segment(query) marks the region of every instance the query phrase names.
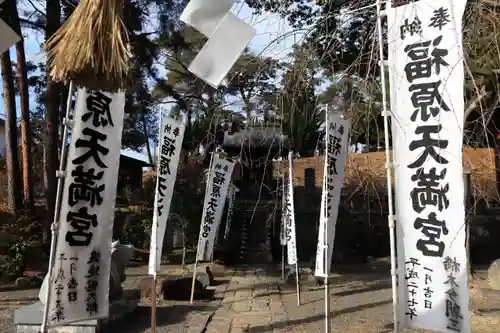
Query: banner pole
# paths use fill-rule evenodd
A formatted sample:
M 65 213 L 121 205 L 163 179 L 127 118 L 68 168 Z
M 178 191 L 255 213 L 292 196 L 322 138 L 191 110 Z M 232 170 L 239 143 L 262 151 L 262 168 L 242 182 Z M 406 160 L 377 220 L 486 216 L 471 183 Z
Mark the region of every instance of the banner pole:
M 285 244 L 282 244 L 285 231 L 285 224 L 284 220 L 285 208 L 285 184 L 284 169 L 285 167 L 284 158 L 282 158 L 282 163 L 281 188 L 282 192 L 281 193 L 282 199 L 281 212 L 280 233 L 280 242 L 282 254 L 281 266 L 282 278 L 283 282 L 285 279 Z
M 190 304 L 193 304 L 194 297 L 194 293 L 196 278 L 196 276 L 198 261 L 199 243 L 198 243 L 196 255 L 193 272 L 193 276 L 192 281 L 190 299 Z
M 156 227 L 152 229 L 157 232 L 152 233 L 151 238 L 155 240 L 155 245 L 156 245 L 154 254 L 150 253 L 150 257 L 154 258 L 153 263 L 154 271 L 151 288 L 151 325 L 152 333 L 155 333 L 156 329 L 156 280 L 158 269 L 158 265 L 157 261 L 160 260 L 161 265 L 161 254 L 158 259 L 158 243 L 157 239 L 158 231 Z M 157 161 L 156 170 L 156 178 L 154 210 L 153 225 L 157 226 L 158 222 L 158 212 L 157 207 L 158 203 L 159 181 L 159 162 L 161 158 L 161 148 L 162 142 L 159 143 L 155 150 L 156 157 Z M 160 115 L 160 122 L 158 130 L 158 137 L 161 142 L 162 131 L 163 129 L 163 110 L 161 110 Z
M 69 85 L 64 122 L 64 126 L 61 145 L 61 155 L 59 169 L 57 173 L 58 180 L 55 205 L 54 210 L 54 218 L 51 227 L 51 241 L 49 259 L 48 276 L 47 283 L 46 298 L 44 306 L 41 329 L 41 333 L 45 333 L 47 331 L 48 317 L 51 293 L 51 285 L 54 266 L 55 254 L 57 242 L 57 234 L 59 223 L 61 199 L 63 188 L 63 184 L 65 164 L 67 148 L 66 139 L 68 132 L 69 123 L 68 114 L 70 113 L 73 87 L 73 82 L 71 81 Z
M 156 286 L 156 274 L 154 274 L 153 277 L 152 282 L 152 286 L 151 303 L 151 332 L 154 333 L 156 332 L 156 307 L 157 303 Z
M 297 240 L 296 242 L 297 237 L 297 233 L 295 219 L 294 220 L 294 224 L 293 229 L 294 227 L 295 246 L 296 256 L 295 260 L 296 280 L 297 305 L 300 306 L 300 291 L 299 270 L 297 250 Z M 293 198 L 293 181 L 292 177 L 293 173 L 293 155 L 292 151 L 289 151 L 289 174 L 288 176 L 289 186 L 288 190 L 292 192 L 289 193 L 289 199 Z M 294 204 L 294 200 L 291 200 L 292 208 Z M 295 213 L 295 210 L 292 211 Z
M 202 224 L 200 224 L 200 229 L 198 241 L 197 245 L 197 249 L 195 259 L 191 289 L 190 302 L 190 304 L 193 304 L 196 278 L 198 262 L 198 256 L 200 248 L 200 240 L 202 233 Z M 205 195 L 206 196 L 208 192 L 210 184 L 212 166 L 215 154 L 215 151 L 209 154 L 211 154 L 206 182 L 206 186 Z
M 297 305 L 299 306 L 301 305 L 300 290 L 299 272 L 298 261 L 298 259 L 297 258 L 295 266 L 296 270 L 296 285 L 297 301 Z
M 393 299 L 393 319 L 394 325 L 393 329 L 395 333 L 399 333 L 398 310 L 397 274 L 396 271 L 396 248 L 395 231 L 392 182 L 392 173 L 391 169 L 393 166 L 392 159 L 390 155 L 389 134 L 389 127 L 388 118 L 390 114 L 388 107 L 386 92 L 386 83 L 383 46 L 384 47 L 382 30 L 381 7 L 381 0 L 376 0 L 377 31 L 378 33 L 379 59 L 379 63 L 382 91 L 382 112 L 384 123 L 384 137 L 385 145 L 386 171 L 388 198 L 388 210 L 389 214 L 388 219 L 390 238 L 391 270 L 392 297 Z M 391 0 L 386 1 L 386 11 L 391 8 L 392 5 Z M 390 56 L 390 49 L 389 51 L 389 58 Z
M 285 250 L 284 252 L 285 246 L 282 245 L 281 247 L 282 253 L 281 267 L 282 279 L 284 282 L 285 278 Z
M 329 290 L 329 285 L 328 280 L 329 276 L 328 263 L 328 224 L 327 215 L 328 209 L 327 204 L 327 200 L 328 195 L 322 196 L 322 200 L 324 200 L 324 211 L 320 214 L 320 218 L 325 219 L 324 238 L 324 286 L 325 326 L 325 333 L 330 333 L 329 316 L 330 308 L 329 299 L 330 295 Z M 325 147 L 327 147 L 328 141 L 329 128 L 328 123 L 328 114 L 329 110 L 328 105 L 326 105 L 325 120 Z M 326 192 L 328 189 L 328 178 L 325 173 L 324 178 Z M 328 161 L 327 160 L 328 153 L 325 149 L 324 158 L 324 164 L 326 165 Z M 327 171 L 326 166 L 323 170 Z

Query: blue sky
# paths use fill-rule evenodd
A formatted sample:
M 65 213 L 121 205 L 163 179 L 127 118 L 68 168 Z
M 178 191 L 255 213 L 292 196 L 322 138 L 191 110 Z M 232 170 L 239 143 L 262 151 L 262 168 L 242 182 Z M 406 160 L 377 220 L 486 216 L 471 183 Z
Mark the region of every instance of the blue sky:
M 256 29 L 257 33 L 249 45 L 250 49 L 257 54 L 261 54 L 282 60 L 285 60 L 291 51 L 294 44 L 300 42 L 302 35 L 295 33 L 285 21 L 285 20 L 274 14 L 266 13 L 262 15 L 253 15 L 251 9 L 245 4 L 238 3 L 233 6 L 232 11 L 239 17 L 251 25 Z M 28 61 L 39 61 L 44 59 L 44 53 L 41 47 L 43 40 L 43 36 L 32 32 L 25 33 L 25 50 Z M 132 157 L 147 160 L 144 154 L 131 151 L 127 151 L 126 154 Z M 0 117 L 4 117 L 3 104 L 3 99 L 0 94 Z M 12 60 L 15 60 L 15 48 L 11 47 L 10 52 Z M 31 108 L 35 105 L 34 97 L 31 97 Z M 17 98 L 17 105 L 19 108 L 19 101 Z

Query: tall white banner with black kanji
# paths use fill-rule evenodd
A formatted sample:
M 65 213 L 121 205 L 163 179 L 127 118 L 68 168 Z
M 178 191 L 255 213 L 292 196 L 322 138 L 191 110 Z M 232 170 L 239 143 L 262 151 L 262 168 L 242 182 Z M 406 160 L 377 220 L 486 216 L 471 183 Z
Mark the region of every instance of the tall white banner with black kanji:
M 209 177 L 205 197 L 198 244 L 197 259 L 201 261 L 210 261 L 212 258 L 216 233 L 220 223 L 229 185 L 234 167 L 234 163 L 216 155 L 213 160 L 209 173 Z
M 285 219 L 286 240 L 287 248 L 287 261 L 289 265 L 295 265 L 297 262 L 297 255 L 296 234 L 295 217 L 294 204 L 293 171 L 293 166 L 292 162 L 293 156 L 290 151 L 289 156 L 289 171 L 287 176 L 285 176 Z
M 224 239 L 227 240 L 229 235 L 233 216 L 233 212 L 236 193 L 236 189 L 234 185 L 230 184 L 227 197 L 228 197 L 228 208 L 227 212 L 225 230 L 224 235 Z
M 396 224 L 399 285 L 398 289 L 400 322 L 407 327 L 428 329 L 441 332 L 470 332 L 468 306 L 467 261 L 465 245 L 465 217 L 462 154 L 464 111 L 464 72 L 462 42 L 462 17 L 467 0 L 422 0 L 417 2 L 391 9 L 387 12 L 391 78 L 391 89 L 396 89 L 392 109 L 393 115 L 392 124 L 393 154 L 395 169 Z
M 286 233 L 286 226 L 285 228 L 286 221 L 285 212 L 286 208 L 285 203 L 286 198 L 284 193 L 283 196 L 283 204 L 282 206 L 283 212 L 281 216 L 280 227 L 280 245 L 282 246 L 286 246 L 287 242 Z
M 159 146 L 156 176 L 156 188 L 152 229 L 150 245 L 150 252 L 148 270 L 150 275 L 155 275 L 160 268 L 164 236 L 166 230 L 177 172 L 185 129 L 183 123 L 163 114 L 160 125 Z
M 78 89 L 66 167 L 55 256 L 55 263 L 52 282 L 48 286 L 51 290 L 48 318 L 50 327 L 81 321 L 108 317 L 109 305 L 108 300 L 112 234 L 121 145 L 125 99 L 124 92 L 111 94 Z
M 326 127 L 326 132 L 325 164 L 323 180 L 323 187 L 317 248 L 315 276 L 320 277 L 327 275 L 330 270 L 334 244 L 335 230 L 341 194 L 341 190 L 344 180 L 345 165 L 347 158 L 349 139 L 349 121 L 337 112 L 329 112 L 327 116 Z M 328 265 L 325 270 L 325 243 L 327 244 L 328 255 L 327 259 Z M 325 242 L 325 230 L 327 230 L 327 238 Z
M 282 246 L 286 246 L 287 242 L 286 233 L 286 200 L 286 191 L 287 193 L 285 178 L 286 178 L 285 173 L 285 167 L 284 159 L 282 165 L 281 163 L 282 181 L 281 188 L 282 194 L 281 192 L 282 198 L 282 204 L 281 211 L 282 211 L 280 223 L 280 245 Z

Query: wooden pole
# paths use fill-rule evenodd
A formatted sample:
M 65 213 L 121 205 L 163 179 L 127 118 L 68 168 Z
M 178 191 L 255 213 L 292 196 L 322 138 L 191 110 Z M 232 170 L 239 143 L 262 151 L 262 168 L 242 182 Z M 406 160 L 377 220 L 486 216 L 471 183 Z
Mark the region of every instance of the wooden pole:
M 328 274 L 326 271 L 326 266 L 325 266 L 324 287 L 324 296 L 325 316 L 325 333 L 329 333 L 330 332 L 329 325 L 329 317 L 330 307 L 329 296 L 330 292 L 329 291 Z M 325 256 L 326 258 L 328 254 L 327 251 L 327 245 L 325 245 Z M 325 259 L 325 265 L 326 263 L 327 259 L 326 261 Z
M 470 222 L 471 220 L 469 216 L 469 210 L 471 207 L 470 203 L 471 187 L 471 183 L 470 170 L 465 167 L 463 171 L 464 193 L 465 219 L 466 235 L 466 242 L 467 268 L 468 276 L 469 280 L 473 279 L 475 274 L 470 260 Z
M 193 275 L 191 289 L 190 300 L 190 304 L 193 304 L 194 298 L 195 286 L 197 269 L 198 261 L 198 255 L 197 253 L 194 265 Z
M 153 275 L 152 284 L 151 289 L 152 287 L 151 301 L 152 305 L 151 306 L 151 332 L 154 333 L 156 332 L 156 306 L 157 302 L 156 287 L 156 275 L 157 274 Z
M 285 252 L 284 250 L 285 248 L 282 244 L 281 248 L 282 254 L 281 267 L 282 279 L 284 282 L 285 278 Z
M 297 301 L 297 305 L 299 306 L 301 305 L 300 296 L 300 288 L 299 273 L 298 260 L 297 258 L 295 266 L 296 268 L 296 285 Z

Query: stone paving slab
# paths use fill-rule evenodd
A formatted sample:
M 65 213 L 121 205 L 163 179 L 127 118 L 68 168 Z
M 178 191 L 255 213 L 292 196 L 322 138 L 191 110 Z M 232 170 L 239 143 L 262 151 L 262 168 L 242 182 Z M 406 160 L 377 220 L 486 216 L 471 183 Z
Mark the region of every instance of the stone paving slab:
M 273 332 L 273 322 L 277 319 L 274 312 L 283 314 L 278 319 L 284 319 L 284 308 L 281 303 L 279 295 L 274 294 L 275 300 L 273 303 L 270 298 L 271 293 L 271 289 L 278 291 L 277 280 L 270 278 L 264 268 L 239 268 L 234 274 L 227 288 L 222 304 L 225 305 L 224 310 L 218 310 L 209 323 L 206 332 L 229 333 L 235 333 L 239 332 L 244 333 L 253 332 L 255 327 L 266 327 L 266 331 Z

